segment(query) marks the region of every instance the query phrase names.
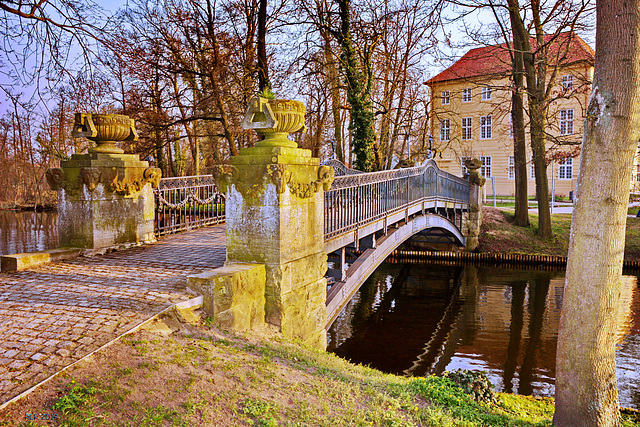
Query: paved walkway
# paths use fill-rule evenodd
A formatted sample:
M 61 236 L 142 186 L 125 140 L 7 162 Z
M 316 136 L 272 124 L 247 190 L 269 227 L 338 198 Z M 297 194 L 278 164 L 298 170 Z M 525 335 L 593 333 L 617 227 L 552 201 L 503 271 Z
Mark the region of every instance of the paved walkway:
M 194 297 L 185 287 L 187 275 L 223 265 L 226 253 L 224 229 L 224 225 L 165 236 L 156 243 L 127 250 L 89 258 L 81 257 L 68 261 L 45 265 L 21 272 L 0 274 L 0 405 L 146 320 L 173 304 Z

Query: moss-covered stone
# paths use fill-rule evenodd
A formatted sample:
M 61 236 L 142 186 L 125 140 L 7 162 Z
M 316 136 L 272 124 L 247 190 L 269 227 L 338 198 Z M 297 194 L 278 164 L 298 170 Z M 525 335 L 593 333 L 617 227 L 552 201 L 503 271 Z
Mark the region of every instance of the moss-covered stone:
M 188 277 L 187 282 L 188 287 L 203 295 L 203 309 L 214 318 L 214 325 L 238 331 L 244 331 L 264 324 L 265 318 L 265 265 L 229 263 L 223 267 Z
M 47 178 L 51 186 L 58 190 L 58 228 L 60 245 L 64 247 L 79 247 L 89 249 L 103 249 L 154 241 L 154 205 L 152 185 L 157 185 L 160 176 L 157 168 L 149 168 L 148 163 L 139 160 L 137 155 L 117 154 L 108 154 L 95 152 L 84 155 L 74 154 L 70 160 L 61 162 L 62 169 L 48 171 Z

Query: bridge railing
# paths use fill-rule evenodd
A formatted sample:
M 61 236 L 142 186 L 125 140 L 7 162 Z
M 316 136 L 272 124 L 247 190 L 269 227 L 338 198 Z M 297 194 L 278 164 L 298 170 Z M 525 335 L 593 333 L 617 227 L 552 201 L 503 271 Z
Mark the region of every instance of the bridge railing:
M 446 201 L 469 204 L 469 181 L 439 169 L 434 161 L 430 160 L 426 164 L 417 167 L 377 172 L 338 176 L 335 179 L 330 190 L 325 192 L 325 240 L 344 233 L 380 219 L 390 214 L 404 209 L 417 202 L 433 200 Z
M 155 204 L 155 211 L 154 226 L 156 235 L 159 236 L 209 225 L 221 223 L 225 221 L 224 195 L 219 192 L 212 175 L 201 175 L 185 177 L 162 178 L 158 188 L 154 190 Z

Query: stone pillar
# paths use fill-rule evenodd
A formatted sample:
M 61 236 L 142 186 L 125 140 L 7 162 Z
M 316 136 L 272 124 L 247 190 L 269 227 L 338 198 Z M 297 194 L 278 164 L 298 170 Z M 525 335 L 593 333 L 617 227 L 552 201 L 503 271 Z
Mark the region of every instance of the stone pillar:
M 254 147 L 242 149 L 239 156 L 231 157 L 231 166 L 220 166 L 213 172 L 220 189 L 226 193 L 226 217 L 227 263 L 259 263 L 265 265 L 266 273 L 265 296 L 265 316 L 268 323 L 278 326 L 285 337 L 298 340 L 318 348 L 326 349 L 326 285 L 327 255 L 324 250 L 324 191 L 329 189 L 334 177 L 333 167 L 320 166 L 319 159 L 311 157 L 311 150 L 297 148 L 296 143 L 287 139 L 287 133 L 303 129 L 305 107 L 301 102 L 285 100 L 268 100 L 259 98 L 251 101 L 242 127 L 254 129 L 266 137 Z
M 463 214 L 462 223 L 462 233 L 466 238 L 466 251 L 474 251 L 478 246 L 478 240 L 481 222 L 481 206 L 482 196 L 481 189 L 485 182 L 485 178 L 480 175 L 478 171 L 483 163 L 478 159 L 465 160 L 465 165 L 468 170 L 468 178 L 470 185 L 469 189 L 470 193 L 469 204 L 469 213 Z
M 132 118 L 119 115 L 75 114 L 74 137 L 84 136 L 97 142 L 97 146 L 89 149 L 89 154 L 75 154 L 68 160 L 61 162 L 61 168 L 48 169 L 46 176 L 50 187 L 58 192 L 58 229 L 60 246 L 82 248 L 91 252 L 99 252 L 112 248 L 125 247 L 155 240 L 154 233 L 154 204 L 152 187 L 157 188 L 162 172 L 157 168 L 150 168 L 147 162 L 139 160 L 138 155 L 126 154 L 114 145 L 117 141 L 137 139 Z

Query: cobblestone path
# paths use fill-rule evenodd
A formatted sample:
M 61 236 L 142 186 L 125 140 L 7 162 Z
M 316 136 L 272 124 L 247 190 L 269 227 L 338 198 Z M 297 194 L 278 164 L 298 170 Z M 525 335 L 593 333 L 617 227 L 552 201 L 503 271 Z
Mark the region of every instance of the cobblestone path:
M 72 260 L 46 265 L 15 273 L 0 273 L 0 405 L 175 303 L 194 297 L 185 287 L 186 275 L 222 265 L 226 257 L 224 226 L 215 226 L 163 237 L 156 243 L 96 257 L 80 257 Z

